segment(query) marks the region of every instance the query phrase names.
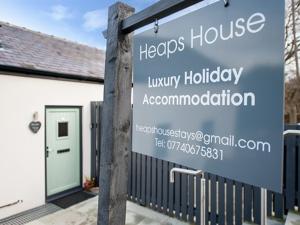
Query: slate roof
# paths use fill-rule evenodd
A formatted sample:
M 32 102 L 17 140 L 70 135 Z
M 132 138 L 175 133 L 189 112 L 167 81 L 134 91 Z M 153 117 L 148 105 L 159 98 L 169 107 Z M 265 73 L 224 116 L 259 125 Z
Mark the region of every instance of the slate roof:
M 38 70 L 71 75 L 77 75 L 85 77 L 100 78 L 104 78 L 105 52 L 99 49 L 52 36 L 38 32 L 33 31 L 25 28 L 19 27 L 6 23 L 0 21 L 0 66 L 2 65 L 28 69 L 33 70 Z

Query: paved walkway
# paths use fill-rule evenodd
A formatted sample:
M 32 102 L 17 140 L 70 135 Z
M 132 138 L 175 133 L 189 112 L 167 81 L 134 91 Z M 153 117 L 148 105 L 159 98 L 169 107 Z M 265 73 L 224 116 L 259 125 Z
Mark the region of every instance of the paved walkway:
M 97 220 L 97 216 L 98 196 L 73 206 L 64 210 L 62 210 L 29 223 L 26 225 L 96 225 Z M 149 209 L 140 206 L 130 202 L 127 202 L 126 225 L 188 225 L 188 224 L 161 214 Z
M 287 217 L 285 225 L 300 225 L 300 214 L 295 212 L 289 212 Z

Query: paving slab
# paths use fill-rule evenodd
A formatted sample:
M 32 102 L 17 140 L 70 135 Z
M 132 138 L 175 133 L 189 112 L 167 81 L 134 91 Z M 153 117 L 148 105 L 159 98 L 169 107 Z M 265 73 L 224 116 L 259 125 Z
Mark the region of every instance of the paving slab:
M 26 224 L 29 225 L 97 225 L 97 219 L 98 196 L 90 199 L 66 209 L 57 212 L 46 216 Z M 127 202 L 126 225 L 188 225 L 188 223 L 185 223 L 178 220 L 156 212 L 152 210 L 138 205 L 131 202 Z
M 300 225 L 300 214 L 295 212 L 289 212 L 287 216 L 286 222 L 285 225 Z
M 268 218 L 267 221 L 267 225 L 284 225 L 284 222 L 282 221 L 271 218 Z M 244 222 L 243 225 L 255 225 L 257 224 L 246 222 Z

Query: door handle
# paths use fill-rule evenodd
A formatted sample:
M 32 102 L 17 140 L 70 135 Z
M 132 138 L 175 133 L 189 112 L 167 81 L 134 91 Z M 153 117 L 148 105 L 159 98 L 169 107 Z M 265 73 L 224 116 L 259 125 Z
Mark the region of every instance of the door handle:
M 46 157 L 49 157 L 49 153 L 52 152 L 52 149 L 47 146 L 46 149 Z

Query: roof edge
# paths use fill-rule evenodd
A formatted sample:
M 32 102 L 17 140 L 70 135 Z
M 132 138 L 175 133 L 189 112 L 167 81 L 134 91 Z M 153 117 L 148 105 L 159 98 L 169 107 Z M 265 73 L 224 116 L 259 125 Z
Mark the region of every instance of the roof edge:
M 29 75 L 33 75 L 34 77 L 43 78 L 52 78 L 56 79 L 60 78 L 72 81 L 76 81 L 89 82 L 104 84 L 104 79 L 102 78 L 91 77 L 75 74 L 60 73 L 49 71 L 35 69 L 31 69 L 20 67 L 8 65 L 1 65 L 0 63 L 0 71 L 3 71 L 17 73 L 24 73 Z

